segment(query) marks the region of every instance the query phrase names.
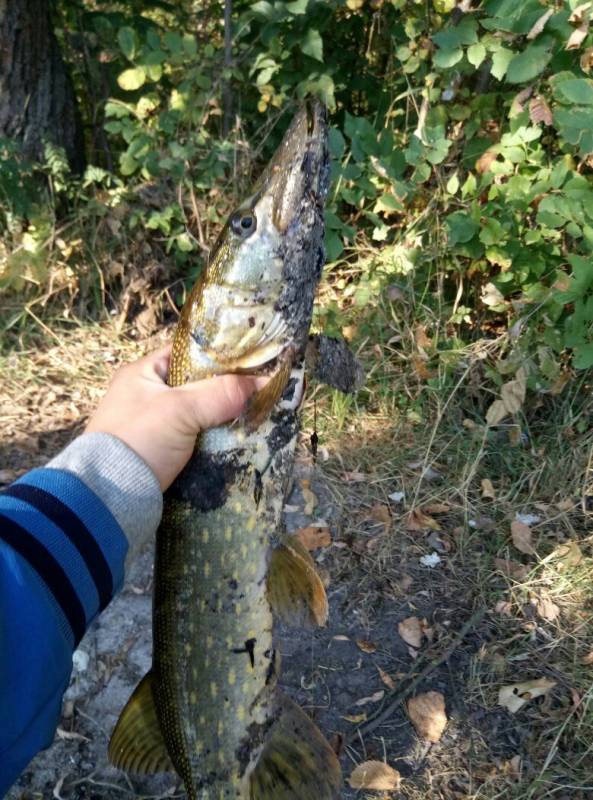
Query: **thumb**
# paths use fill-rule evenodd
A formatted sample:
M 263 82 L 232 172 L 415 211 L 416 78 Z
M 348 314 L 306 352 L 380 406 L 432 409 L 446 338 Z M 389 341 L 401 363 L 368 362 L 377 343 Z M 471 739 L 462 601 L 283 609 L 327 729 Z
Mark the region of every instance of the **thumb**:
M 196 433 L 207 428 L 215 427 L 238 417 L 244 409 L 248 399 L 256 391 L 266 385 L 269 379 L 264 376 L 231 375 L 229 374 L 182 385 L 175 389 L 184 399 L 184 403 L 188 423 Z

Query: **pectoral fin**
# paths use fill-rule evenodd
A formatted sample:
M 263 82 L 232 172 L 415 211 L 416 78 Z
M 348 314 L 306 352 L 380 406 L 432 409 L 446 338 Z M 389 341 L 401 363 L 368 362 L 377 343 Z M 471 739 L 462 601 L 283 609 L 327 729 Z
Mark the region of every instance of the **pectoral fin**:
M 268 417 L 274 407 L 281 397 L 290 379 L 293 363 L 293 353 L 291 349 L 282 356 L 275 371 L 267 384 L 250 398 L 243 420 L 247 431 L 253 431 Z
M 286 624 L 296 627 L 301 627 L 305 625 L 324 626 L 328 616 L 328 604 L 325 589 L 316 569 L 315 564 L 310 554 L 297 538 L 292 536 L 285 538 L 282 544 L 273 550 L 268 573 L 268 596 L 273 612 Z
M 269 736 L 250 778 L 250 789 L 249 800 L 334 800 L 340 797 L 341 773 L 337 757 L 317 727 L 304 712 L 289 699 L 283 696 L 280 700 L 281 714 L 270 730 Z
M 145 675 L 136 688 L 122 711 L 110 740 L 108 751 L 109 759 L 114 766 L 129 772 L 139 774 L 174 771 L 174 767 L 167 752 L 157 719 L 152 690 L 152 671 Z

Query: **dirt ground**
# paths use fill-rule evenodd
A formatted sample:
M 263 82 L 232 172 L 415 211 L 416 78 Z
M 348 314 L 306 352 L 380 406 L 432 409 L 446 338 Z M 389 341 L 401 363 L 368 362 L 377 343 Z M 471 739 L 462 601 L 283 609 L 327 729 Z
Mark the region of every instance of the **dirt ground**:
M 579 799 L 593 796 L 593 785 L 571 786 L 572 774 L 559 759 L 546 761 L 546 755 L 567 749 L 563 721 L 574 712 L 574 680 L 563 673 L 557 650 L 568 642 L 578 656 L 590 640 L 591 606 L 575 609 L 582 615 L 564 631 L 524 609 L 536 606 L 500 570 L 487 572 L 483 566 L 492 555 L 493 514 L 468 520 L 466 510 L 449 501 L 445 476 L 434 470 L 428 476 L 429 494 L 440 498 L 440 510 L 432 503 L 433 530 L 414 530 L 404 523 L 419 465 L 409 464 L 406 472 L 368 465 L 362 452 L 325 450 L 315 466 L 304 442 L 297 462 L 293 492 L 287 504 L 287 526 L 292 532 L 315 522 L 330 529 L 331 543 L 312 552 L 328 584 L 330 619 L 326 628 L 312 632 L 277 630 L 282 662 L 281 685 L 315 720 L 340 755 L 345 780 L 343 799 L 394 797 L 463 800 L 497 797 Z M 130 778 L 108 765 L 106 751 L 111 729 L 132 690 L 151 664 L 152 553 L 146 552 L 136 561 L 123 590 L 88 633 L 75 655 L 72 681 L 65 698 L 63 717 L 52 748 L 39 754 L 7 796 L 9 800 L 99 800 L 118 798 L 184 797 L 180 783 L 169 777 Z M 94 405 L 112 365 L 131 353 L 114 353 L 107 342 L 96 342 L 96 353 L 88 353 L 81 372 L 57 376 L 65 359 L 62 345 L 46 356 L 47 385 L 36 382 L 30 394 L 14 392 L 18 362 L 7 363 L 5 390 L 11 405 L 3 404 L 4 438 L 0 446 L 0 479 L 6 483 L 24 470 L 45 462 L 79 431 L 89 409 Z M 440 740 L 432 743 L 418 736 L 405 709 L 408 697 L 430 691 L 443 693 L 448 723 Z M 545 676 L 555 680 L 555 689 L 514 715 L 497 703 L 498 687 L 520 676 L 524 679 Z M 372 759 L 386 762 L 401 773 L 400 791 L 373 792 L 350 789 L 347 780 L 356 764 Z M 398 623 L 413 616 L 420 622 L 422 634 L 418 648 L 409 646 L 398 633 Z M 575 513 L 569 527 L 585 552 L 591 546 L 586 520 Z M 508 597 L 521 610 L 511 620 L 491 598 Z M 589 731 L 591 707 L 581 686 L 582 735 Z M 78 395 L 74 397 L 68 385 L 78 373 Z M 386 719 L 372 727 L 381 711 Z M 69 346 L 85 349 L 84 341 Z

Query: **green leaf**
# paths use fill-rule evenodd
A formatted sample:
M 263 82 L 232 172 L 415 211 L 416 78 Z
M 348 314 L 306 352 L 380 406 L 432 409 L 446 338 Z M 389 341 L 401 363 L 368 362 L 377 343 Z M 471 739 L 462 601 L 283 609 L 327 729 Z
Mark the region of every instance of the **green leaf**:
M 306 14 L 309 0 L 294 0 L 291 2 L 287 2 L 285 6 L 289 13 L 293 15 L 301 15 Z
M 574 348 L 574 353 L 573 364 L 576 369 L 588 369 L 593 366 L 593 343 L 586 343 L 588 344 L 579 345 Z
M 345 140 L 339 128 L 331 127 L 328 136 L 328 142 L 330 154 L 335 158 L 339 159 L 343 156 L 346 145 Z
M 140 88 L 145 83 L 146 75 L 144 68 L 140 67 L 136 67 L 125 70 L 118 76 L 117 81 L 121 88 L 126 91 L 134 91 Z
M 532 80 L 543 72 L 552 57 L 552 50 L 550 44 L 539 43 L 529 45 L 524 51 L 516 55 L 510 62 L 506 71 L 506 78 L 509 83 L 523 83 Z
M 446 189 L 449 194 L 454 195 L 456 194 L 459 188 L 459 179 L 455 173 L 448 181 L 446 185 Z
M 177 248 L 182 252 L 190 252 L 194 249 L 194 245 L 192 240 L 186 231 L 178 235 L 177 235 L 175 240 Z
M 467 56 L 469 63 L 477 68 L 483 61 L 486 56 L 486 49 L 480 41 L 468 47 Z
M 515 56 L 514 52 L 503 47 L 502 47 L 492 54 L 492 67 L 491 72 L 494 77 L 499 80 L 503 79 L 507 71 L 509 65 Z
M 449 215 L 445 220 L 448 228 L 448 241 L 450 246 L 470 241 L 478 230 L 480 226 L 466 212 L 458 211 Z
M 566 102 L 566 101 L 577 104 L 588 105 L 593 105 L 593 81 L 585 79 L 570 79 L 559 83 L 555 88 L 554 94 L 558 100 Z
M 129 27 L 123 27 L 119 29 L 117 36 L 118 42 L 121 50 L 128 60 L 132 60 L 135 54 L 137 45 L 137 39 L 135 31 Z
M 164 44 L 170 52 L 174 55 L 180 55 L 183 51 L 183 42 L 182 38 L 178 32 L 167 31 L 164 36 L 163 39 Z
M 433 36 L 433 40 L 440 48 L 450 50 L 456 49 L 462 45 L 470 45 L 477 41 L 477 22 L 473 17 L 466 15 L 456 26 L 452 26 L 440 31 Z
M 440 49 L 433 55 L 433 63 L 436 67 L 444 69 L 452 67 L 461 60 L 463 56 L 463 51 L 461 47 L 456 49 Z
M 323 40 L 317 29 L 313 28 L 309 28 L 300 46 L 302 52 L 318 61 L 323 62 Z

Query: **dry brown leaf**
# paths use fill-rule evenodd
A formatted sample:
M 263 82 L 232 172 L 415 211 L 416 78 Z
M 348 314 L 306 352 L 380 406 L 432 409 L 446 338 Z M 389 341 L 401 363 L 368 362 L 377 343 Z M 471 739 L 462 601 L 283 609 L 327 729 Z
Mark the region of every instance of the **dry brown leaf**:
M 408 714 L 419 736 L 431 742 L 439 742 L 447 723 L 444 697 L 440 692 L 430 691 L 410 699 L 407 704 Z
M 565 48 L 567 50 L 571 50 L 578 49 L 586 37 L 588 32 L 589 25 L 588 21 L 584 22 L 572 32 L 567 41 Z
M 364 697 L 354 702 L 354 706 L 360 706 L 365 705 L 369 703 L 373 703 L 378 702 L 383 698 L 385 694 L 384 690 L 379 690 L 370 696 Z
M 588 20 L 590 15 L 590 11 L 592 4 L 591 0 L 587 0 L 589 1 L 579 5 L 573 10 L 568 19 L 569 22 L 577 26 Z
M 538 616 L 548 621 L 554 621 L 560 614 L 560 608 L 552 601 L 548 598 L 544 597 L 537 600 L 535 605 Z
M 560 571 L 577 566 L 583 561 L 583 554 L 578 544 L 573 541 L 571 541 L 558 546 L 551 555 L 556 561 L 555 567 Z
M 551 110 L 548 104 L 542 97 L 538 96 L 529 101 L 529 112 L 531 121 L 535 124 L 543 123 L 548 126 L 552 125 L 553 119 Z
M 310 481 L 304 478 L 301 482 L 302 493 L 305 505 L 303 512 L 306 516 L 310 516 L 318 502 L 318 497 L 310 490 Z
M 535 550 L 532 543 L 532 532 L 530 527 L 524 523 L 514 519 L 511 525 L 511 533 L 514 546 L 521 552 L 525 554 L 535 554 Z
M 342 479 L 347 482 L 363 482 L 369 480 L 369 475 L 358 471 L 347 471 L 342 474 Z
M 554 7 L 550 8 L 543 14 L 538 18 L 528 33 L 526 38 L 529 40 L 536 38 L 543 30 L 547 21 L 554 14 L 555 10 Z
M 521 581 L 525 580 L 529 572 L 529 568 L 519 562 L 508 559 L 495 558 L 494 563 L 495 567 L 508 576 L 513 578 L 514 580 Z
M 542 678 L 536 680 L 504 686 L 500 688 L 498 698 L 498 704 L 506 708 L 512 713 L 516 713 L 531 700 L 540 696 L 546 695 L 557 683 L 546 678 Z
M 426 330 L 424 326 L 420 324 L 417 324 L 414 331 L 414 337 L 416 346 L 421 350 L 425 350 L 432 347 L 432 341 L 426 333 Z
M 486 423 L 490 426 L 499 424 L 509 413 L 503 401 L 498 399 L 491 404 L 486 413 Z
M 589 666 L 593 665 L 593 649 L 579 660 L 582 665 Z
M 376 652 L 377 648 L 376 644 L 368 640 L 360 639 L 356 641 L 356 643 L 360 650 L 366 653 L 372 653 Z
M 420 509 L 414 509 L 405 517 L 405 525 L 406 529 L 416 531 L 421 531 L 429 529 L 437 531 L 441 529 L 439 523 Z
M 398 632 L 401 638 L 409 645 L 417 649 L 421 647 L 423 636 L 421 621 L 416 617 L 410 617 L 401 621 L 398 625 Z
M 316 526 L 312 525 L 300 528 L 296 531 L 296 535 L 300 541 L 307 550 L 313 550 L 331 545 L 331 538 L 329 526 Z
M 366 712 L 362 712 L 362 713 L 354 715 L 345 715 L 341 717 L 341 718 L 354 724 L 359 724 L 367 720 L 367 716 Z
M 377 667 L 381 680 L 388 689 L 393 690 L 395 689 L 395 682 L 389 674 L 379 667 Z
M 350 788 L 380 791 L 389 791 L 398 790 L 400 786 L 400 773 L 385 763 L 380 761 L 367 761 L 358 765 L 352 772 L 349 779 Z
M 370 510 L 369 515 L 373 520 L 383 525 L 385 534 L 389 531 L 391 524 L 391 515 L 388 506 L 381 504 L 375 504 Z
M 491 479 L 486 478 L 481 481 L 481 485 L 482 493 L 481 495 L 483 499 L 488 499 L 495 500 L 496 496 L 494 488 Z
M 428 503 L 422 507 L 423 512 L 430 514 L 448 513 L 451 509 L 450 505 L 446 503 L 435 502 L 433 503 Z
M 479 174 L 483 174 L 489 171 L 491 165 L 494 160 L 496 160 L 498 154 L 496 150 L 492 148 L 488 148 L 477 160 L 475 166 L 476 170 Z
M 426 365 L 426 357 L 422 357 L 417 355 L 412 355 L 412 363 L 416 374 L 421 381 L 426 381 L 434 377 L 434 372 L 429 369 Z
M 581 55 L 580 60 L 580 64 L 581 68 L 584 72 L 589 73 L 593 67 L 593 47 L 588 47 Z
M 561 511 L 566 511 L 564 512 L 570 511 L 576 506 L 572 499 L 566 498 L 556 503 L 556 508 Z
M 525 371 L 522 367 L 517 370 L 515 379 L 504 384 L 500 389 L 501 398 L 505 406 L 509 413 L 514 414 L 519 412 L 525 399 L 526 389 L 526 375 Z
M 497 613 L 506 616 L 512 616 L 512 603 L 508 601 L 501 600 L 496 603 L 494 610 Z

